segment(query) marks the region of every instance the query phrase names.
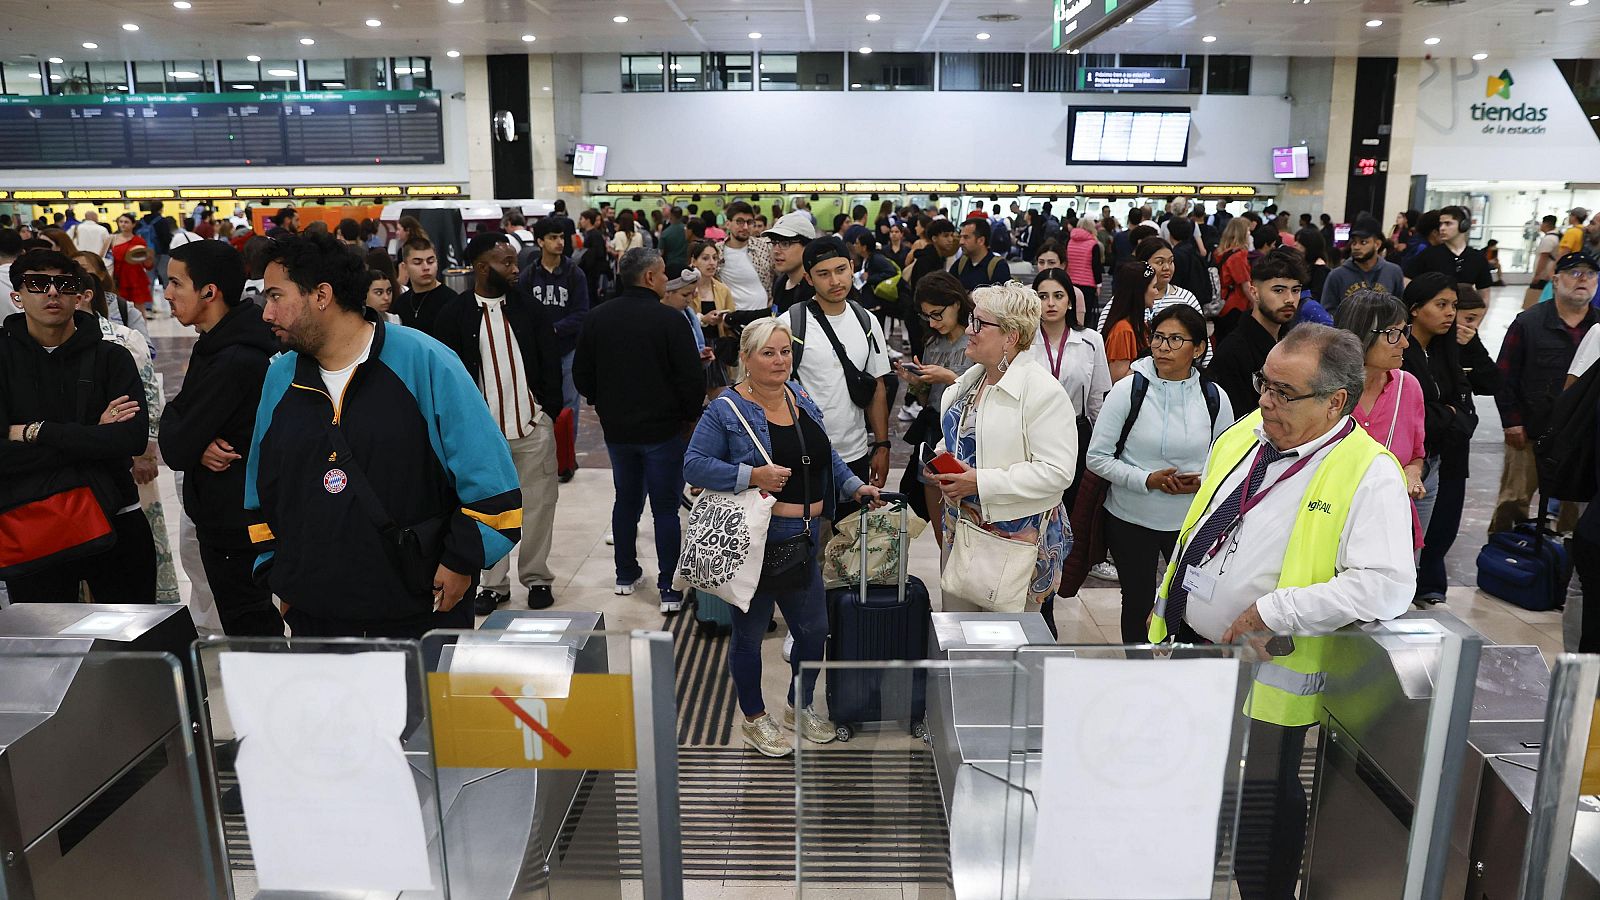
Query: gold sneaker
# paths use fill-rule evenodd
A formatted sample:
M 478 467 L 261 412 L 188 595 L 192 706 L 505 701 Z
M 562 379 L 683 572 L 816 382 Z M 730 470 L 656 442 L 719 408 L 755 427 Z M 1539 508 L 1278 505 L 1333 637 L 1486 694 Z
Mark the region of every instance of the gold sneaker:
M 834 741 L 837 736 L 833 723 L 815 712 L 811 707 L 804 708 L 800 714 L 800 727 L 796 729 L 796 709 L 792 705 L 786 708 L 784 719 L 785 725 L 792 730 L 797 730 L 804 738 L 814 743 L 824 744 Z
M 745 720 L 740 726 L 745 741 L 765 756 L 779 758 L 791 755 L 795 751 L 771 715 L 764 715 L 756 720 Z

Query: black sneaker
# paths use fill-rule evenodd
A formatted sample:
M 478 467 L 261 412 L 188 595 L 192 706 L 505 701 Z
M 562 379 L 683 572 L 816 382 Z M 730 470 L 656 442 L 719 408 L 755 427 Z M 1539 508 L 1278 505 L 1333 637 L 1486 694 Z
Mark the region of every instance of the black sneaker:
M 553 605 L 554 599 L 551 587 L 544 585 L 529 586 L 528 608 L 534 610 L 547 609 Z
M 559 471 L 558 476 L 558 481 L 563 484 L 568 483 L 572 480 L 575 474 L 576 468 Z
M 483 588 L 473 601 L 474 615 L 485 616 L 494 612 L 499 604 L 505 602 L 510 599 L 508 595 L 498 593 L 490 589 Z

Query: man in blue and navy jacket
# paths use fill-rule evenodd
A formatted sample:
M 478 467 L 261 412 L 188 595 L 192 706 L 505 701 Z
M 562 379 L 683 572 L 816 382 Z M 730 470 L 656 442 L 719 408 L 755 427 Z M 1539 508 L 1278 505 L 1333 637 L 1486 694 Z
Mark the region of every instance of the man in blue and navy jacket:
M 244 505 L 260 519 L 249 531 L 260 553 L 255 572 L 288 607 L 284 618 L 296 636 L 418 637 L 434 628 L 472 628 L 472 604 L 460 602 L 478 573 L 509 553 L 519 535 L 522 503 L 512 459 L 479 391 L 453 352 L 418 330 L 387 324 L 364 307 L 365 265 L 328 235 L 280 237 L 266 254 L 263 319 L 290 351 L 275 361 L 266 375 L 248 459 Z

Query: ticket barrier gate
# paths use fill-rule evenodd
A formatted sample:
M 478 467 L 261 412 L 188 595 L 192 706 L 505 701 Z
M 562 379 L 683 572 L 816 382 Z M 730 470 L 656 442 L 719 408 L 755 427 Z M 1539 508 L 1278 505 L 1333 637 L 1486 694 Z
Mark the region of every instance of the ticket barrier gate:
M 17 604 L 0 611 L 0 897 L 16 900 L 77 900 L 85 897 L 166 898 L 226 896 L 210 840 L 184 679 L 175 655 L 195 637 L 186 607 L 61 604 Z
M 261 900 L 479 898 L 558 900 L 621 897 L 624 879 L 638 878 L 648 899 L 682 897 L 670 636 L 657 632 L 607 633 L 596 613 L 504 611 L 491 618 L 483 631 L 433 632 L 422 641 L 213 639 L 196 643 L 196 661 L 210 698 L 207 746 L 237 738 L 243 814 L 215 824 L 224 833 L 237 880 L 258 879 Z M 323 860 L 306 833 L 320 828 L 395 836 Z M 383 785 L 349 796 L 343 779 L 371 772 L 388 779 Z M 369 662 L 384 663 L 387 674 L 361 683 L 339 674 Z M 380 763 L 357 772 L 339 767 L 341 758 L 363 752 Z M 403 770 L 381 758 L 399 739 Z M 614 772 L 627 769 L 636 777 L 638 799 Z M 623 837 L 637 820 L 638 843 Z M 404 710 L 381 720 L 372 710 Z M 590 703 L 596 683 L 609 692 Z M 225 771 L 219 787 L 231 787 L 231 773 Z

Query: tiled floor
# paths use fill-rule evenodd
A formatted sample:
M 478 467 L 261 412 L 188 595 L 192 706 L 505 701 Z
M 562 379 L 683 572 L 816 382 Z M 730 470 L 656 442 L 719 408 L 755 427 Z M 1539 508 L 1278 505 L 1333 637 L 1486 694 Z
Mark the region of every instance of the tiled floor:
M 656 571 L 649 516 L 641 522 L 638 548 L 647 581 L 633 597 L 615 597 L 612 547 L 605 545 L 613 493 L 597 422 L 587 409 L 580 448 L 583 467 L 570 484 L 562 485 L 551 558 L 558 608 L 596 610 L 605 613 L 609 629 L 662 628 L 654 591 L 648 590 Z M 1531 613 L 1475 591 L 1473 561 L 1481 544 L 1498 485 L 1500 450 L 1498 417 L 1489 398 L 1479 398 L 1481 421 L 1473 446 L 1473 471 L 1461 533 L 1449 559 L 1451 585 L 1446 608 L 1496 642 L 1537 645 L 1549 660 L 1562 649 L 1561 613 Z M 1119 636 L 1119 590 L 1091 580 L 1078 599 L 1058 604 L 1056 615 L 1063 643 L 1116 643 Z M 158 365 L 167 378 L 169 396 L 176 392 L 192 338 L 168 318 L 151 323 L 159 354 Z M 689 881 L 687 898 L 775 898 L 793 896 L 794 887 L 780 882 Z M 787 667 L 780 658 L 781 630 L 764 642 L 764 687 L 768 704 L 779 709 L 788 683 Z M 853 885 L 830 891 L 808 891 L 806 897 L 897 900 L 917 896 L 916 885 Z M 938 553 L 931 531 L 913 543 L 909 570 L 931 587 L 937 609 Z M 1508 289 L 1494 306 L 1482 330 L 1493 353 L 1517 307 L 1521 289 Z M 160 481 L 174 547 L 180 509 L 171 472 L 163 470 Z M 180 571 L 180 583 L 187 597 L 188 580 Z M 511 604 L 526 602 L 520 589 Z M 625 896 L 638 896 L 636 883 Z

